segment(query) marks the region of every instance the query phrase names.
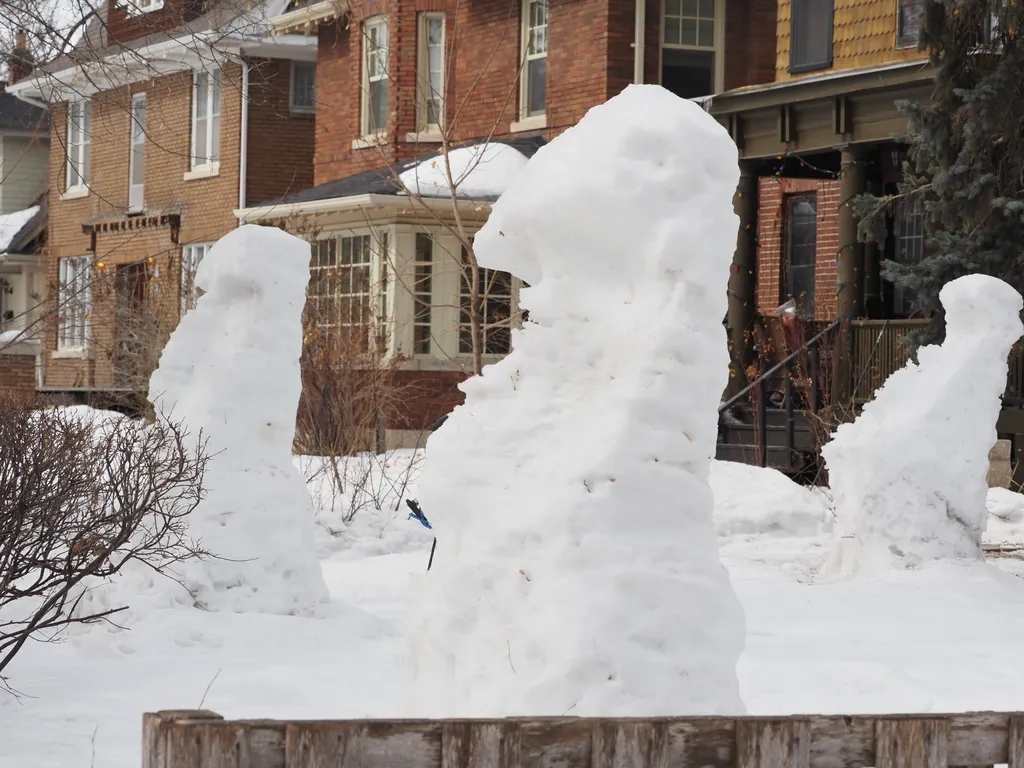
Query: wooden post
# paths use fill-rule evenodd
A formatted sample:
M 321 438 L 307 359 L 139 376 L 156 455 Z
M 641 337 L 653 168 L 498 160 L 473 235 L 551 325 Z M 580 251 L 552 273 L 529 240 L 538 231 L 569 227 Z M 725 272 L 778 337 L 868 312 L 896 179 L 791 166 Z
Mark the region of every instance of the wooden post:
M 749 334 L 753 326 L 755 314 L 757 212 L 758 208 L 758 179 L 755 168 L 749 163 L 741 163 L 741 178 L 734 200 L 734 209 L 740 219 L 736 248 L 731 269 L 728 287 L 728 310 L 729 342 L 731 358 L 729 384 L 726 391 L 727 398 L 738 392 L 748 384 L 745 368 L 753 361 L 753 346 Z
M 841 158 L 840 203 L 838 227 L 839 244 L 837 274 L 837 318 L 843 320 L 854 319 L 863 315 L 865 289 L 863 244 L 859 242 L 857 221 L 853 213 L 852 202 L 856 196 L 866 191 L 866 179 L 863 150 L 849 146 L 842 150 Z
M 180 738 L 180 732 L 175 729 L 176 725 L 188 723 L 223 723 L 223 717 L 208 710 L 167 710 L 154 713 L 146 713 L 143 717 L 143 741 L 142 768 L 199 768 L 198 756 L 191 747 L 199 745 L 184 744 Z
M 882 719 L 876 723 L 876 755 L 874 764 L 875 768 L 948 768 L 948 721 L 941 719 L 901 719 L 890 720 Z
M 737 721 L 736 742 L 736 768 L 810 768 L 811 725 L 809 721 L 800 719 L 767 721 L 753 720 Z

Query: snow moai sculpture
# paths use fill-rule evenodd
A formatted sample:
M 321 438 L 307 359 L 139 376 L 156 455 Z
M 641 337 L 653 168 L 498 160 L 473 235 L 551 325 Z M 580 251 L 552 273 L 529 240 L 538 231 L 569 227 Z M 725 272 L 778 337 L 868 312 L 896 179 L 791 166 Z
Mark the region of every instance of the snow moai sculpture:
M 713 498 L 708 479 L 717 436 L 717 407 L 728 378 L 727 343 L 722 321 L 727 309 L 726 287 L 739 224 L 731 203 L 739 179 L 737 149 L 722 127 L 698 106 L 656 86 L 631 86 L 536 153 L 498 201 L 475 242 L 481 266 L 510 272 L 528 284 L 520 294 L 530 322 L 513 336 L 513 353 L 462 385 L 467 400 L 429 440 L 419 499 L 439 538 L 431 570 L 416 578 L 409 636 L 409 717 L 588 716 L 643 716 L 742 712 L 735 668 L 746 634 L 743 612 L 720 559 L 712 518 Z
M 827 464 L 836 515 L 836 545 L 823 573 L 837 577 L 889 568 L 913 568 L 928 561 L 947 558 L 982 558 L 981 542 L 987 519 L 986 507 L 988 456 L 997 439 L 996 424 L 1007 379 L 1009 352 L 1024 330 L 1019 319 L 1023 298 L 1014 288 L 994 277 L 971 274 L 948 283 L 939 293 L 947 323 L 944 343 L 920 348 L 917 359 L 891 375 L 853 423 L 842 425 L 822 451 Z
M 301 385 L 302 316 L 309 277 L 310 244 L 277 229 L 248 225 L 235 230 L 216 243 L 199 266 L 194 282 L 204 292 L 195 309 L 185 315 L 172 335 L 151 378 L 149 397 L 160 415 L 183 423 L 196 438 L 201 430 L 211 456 L 205 477 L 206 497 L 190 517 L 191 534 L 215 557 L 183 567 L 183 579 L 201 606 L 216 611 L 290 613 L 303 611 L 328 597 L 313 540 L 314 514 L 304 479 L 292 463 L 292 444 Z

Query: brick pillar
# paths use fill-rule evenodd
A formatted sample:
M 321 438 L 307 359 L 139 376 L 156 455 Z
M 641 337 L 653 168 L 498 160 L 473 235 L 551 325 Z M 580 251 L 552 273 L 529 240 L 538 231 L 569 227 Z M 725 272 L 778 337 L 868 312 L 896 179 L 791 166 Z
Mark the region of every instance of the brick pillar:
M 758 177 L 749 163 L 741 163 L 741 180 L 734 201 L 734 208 L 740 220 L 736 247 L 729 280 L 728 319 L 731 371 L 727 395 L 737 392 L 747 384 L 745 370 L 753 358 L 752 340 L 748 337 L 754 321 L 756 305 L 756 273 L 758 198 Z
M 867 189 L 862 150 L 854 147 L 847 147 L 842 150 L 841 163 L 839 226 L 839 247 L 837 271 L 838 292 L 837 303 L 837 316 L 841 321 L 863 316 L 865 291 L 864 274 L 864 255 L 863 244 L 858 242 L 857 224 L 851 204 L 852 200 Z

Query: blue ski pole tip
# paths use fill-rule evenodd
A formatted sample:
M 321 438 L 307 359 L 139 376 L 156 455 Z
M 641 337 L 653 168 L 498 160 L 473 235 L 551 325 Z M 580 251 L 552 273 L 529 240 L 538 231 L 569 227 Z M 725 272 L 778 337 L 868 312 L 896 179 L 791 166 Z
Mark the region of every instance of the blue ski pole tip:
M 406 502 L 411 511 L 409 518 L 414 519 L 421 523 L 426 529 L 432 529 L 431 525 L 425 516 L 417 501 L 411 499 L 407 499 Z

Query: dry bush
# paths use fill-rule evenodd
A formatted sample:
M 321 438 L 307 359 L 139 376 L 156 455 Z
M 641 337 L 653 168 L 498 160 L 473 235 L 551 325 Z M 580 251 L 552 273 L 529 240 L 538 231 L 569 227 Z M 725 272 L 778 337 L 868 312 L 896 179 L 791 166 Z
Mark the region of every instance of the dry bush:
M 90 578 L 110 578 L 134 561 L 167 576 L 174 565 L 206 554 L 188 537 L 187 517 L 203 498 L 203 480 L 207 459 L 203 439 L 193 440 L 181 426 L 162 419 L 152 425 L 126 419 L 109 419 L 75 410 L 33 408 L 31 403 L 9 397 L 0 398 L 0 672 L 4 671 L 29 639 L 54 641 L 72 624 L 106 619 L 129 606 L 91 608 L 84 598 Z

